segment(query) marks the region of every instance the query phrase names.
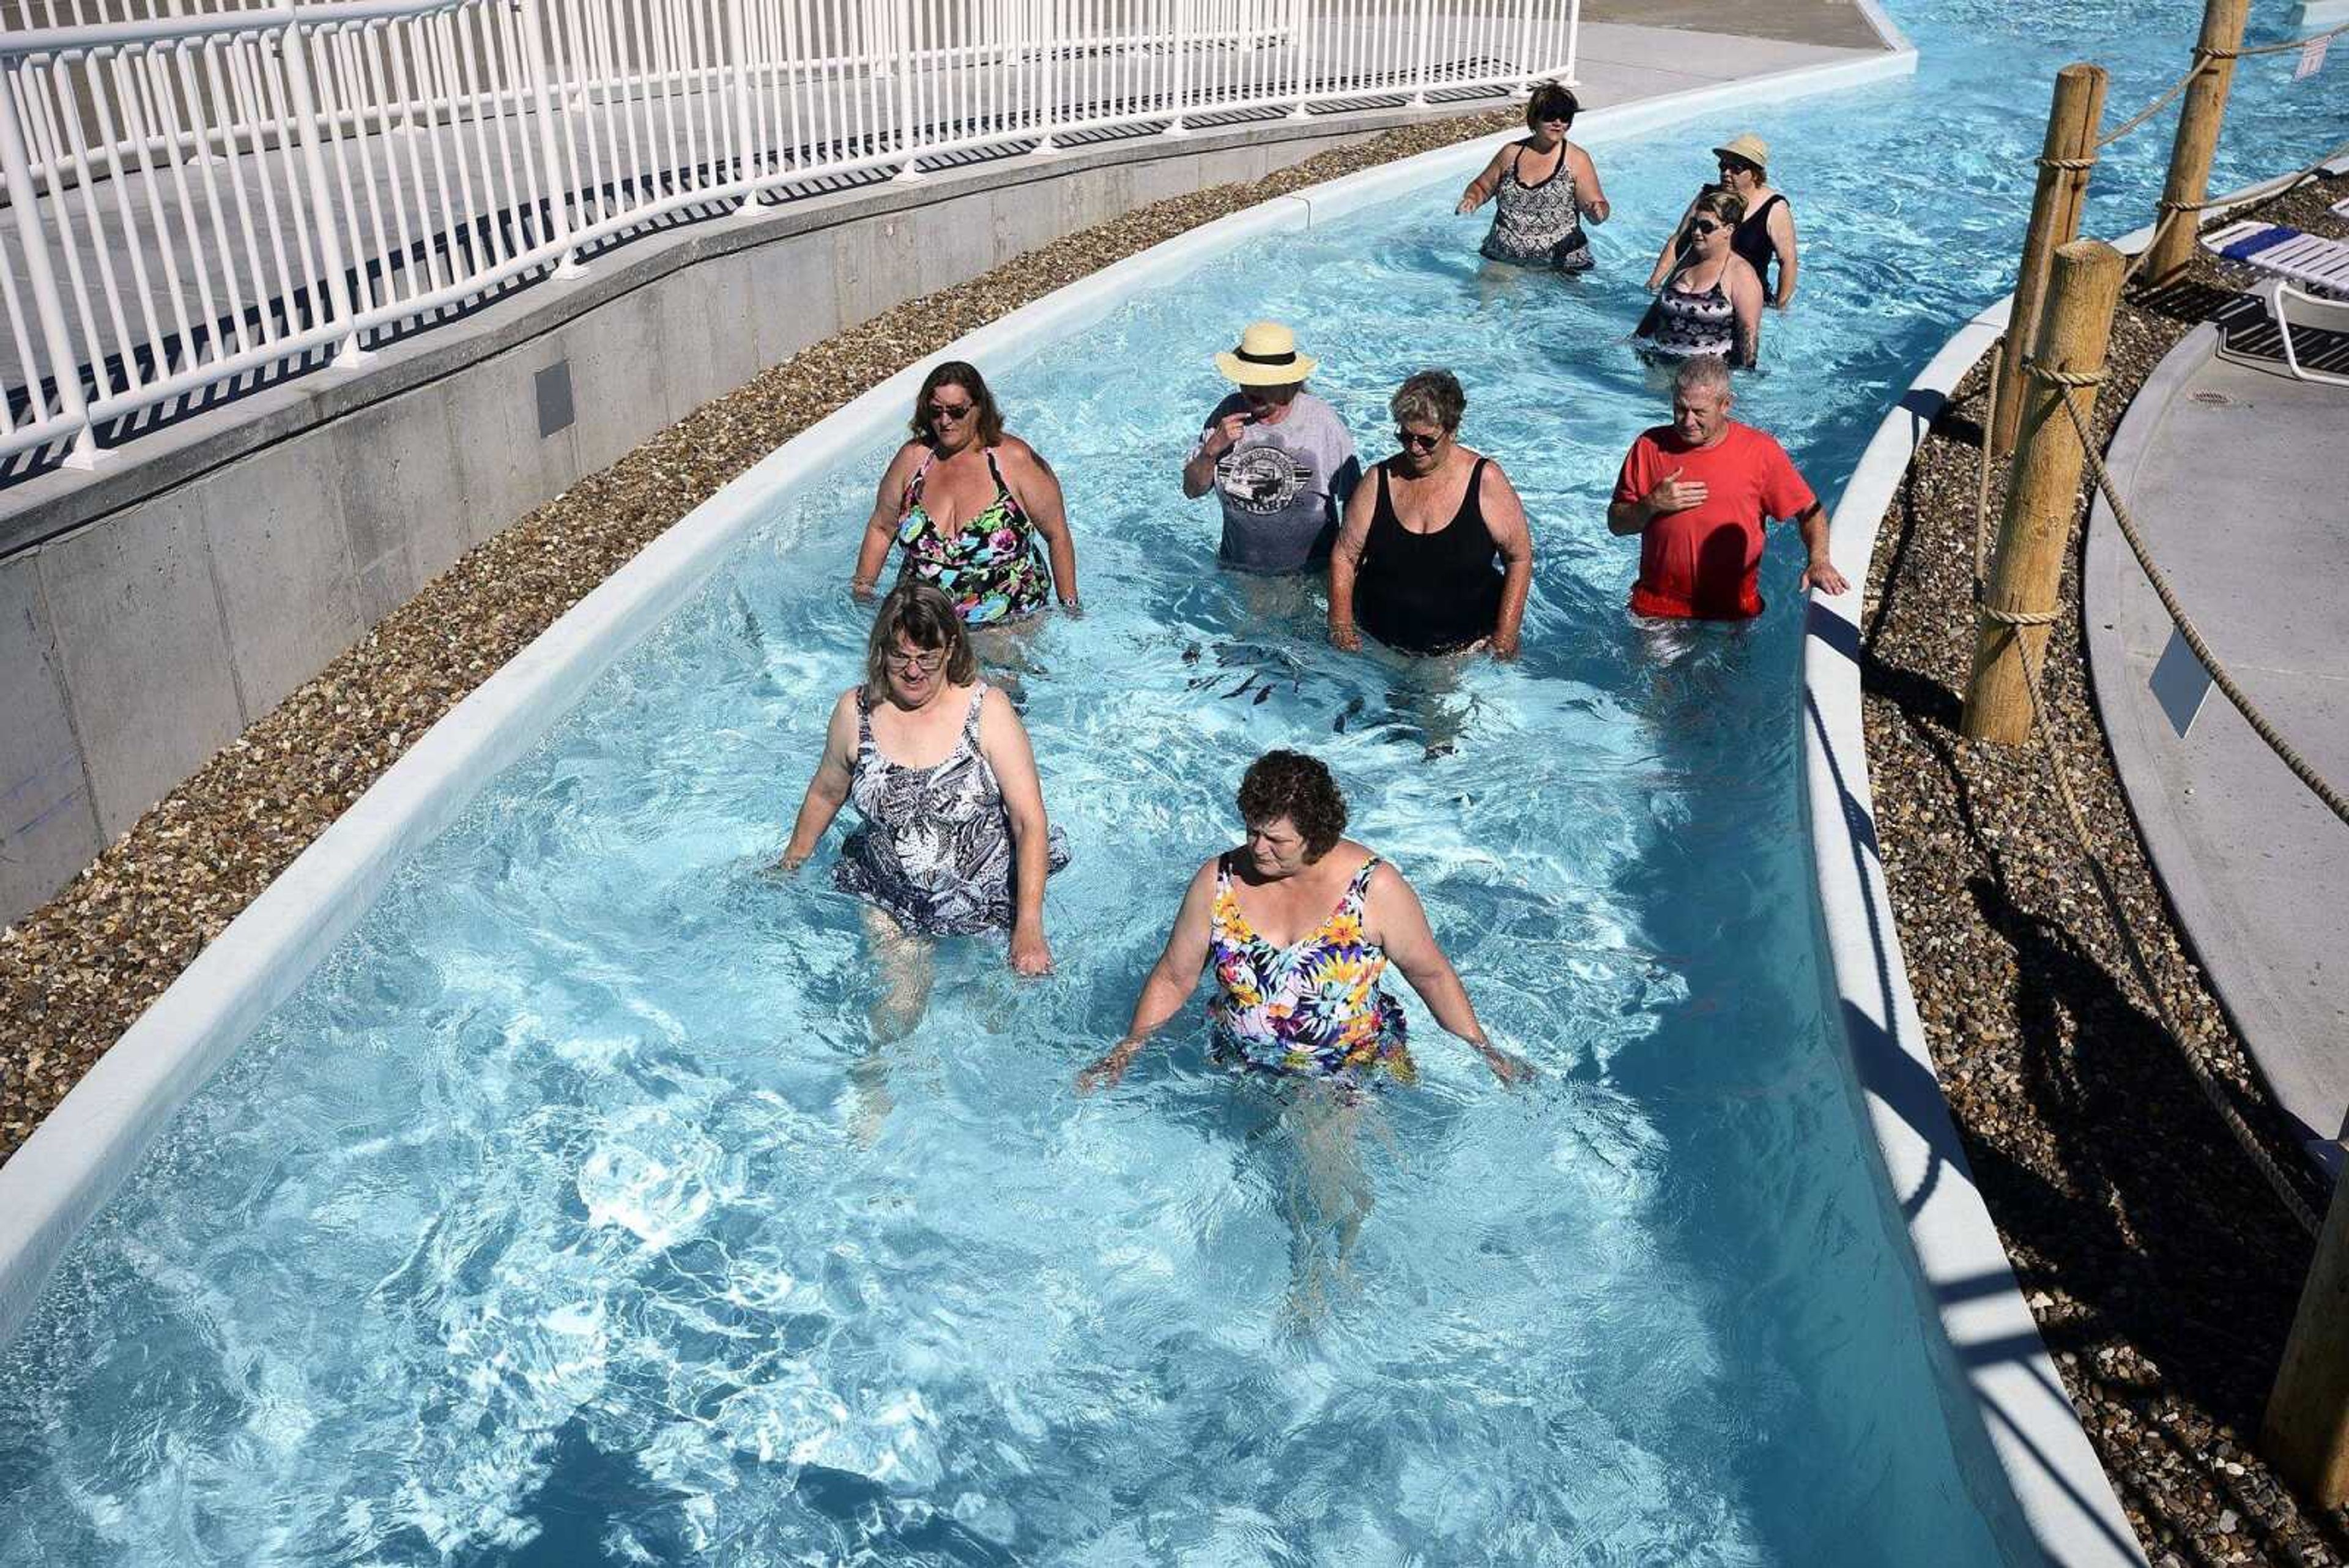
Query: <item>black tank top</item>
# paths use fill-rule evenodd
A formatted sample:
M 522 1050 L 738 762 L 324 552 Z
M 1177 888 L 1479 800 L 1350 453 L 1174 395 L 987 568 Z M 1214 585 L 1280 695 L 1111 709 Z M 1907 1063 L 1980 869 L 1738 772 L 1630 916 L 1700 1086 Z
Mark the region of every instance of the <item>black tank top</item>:
M 1488 458 L 1478 457 L 1458 512 L 1444 527 L 1421 535 L 1402 526 L 1391 496 L 1388 462 L 1376 465 L 1377 499 L 1356 587 L 1356 610 L 1360 625 L 1380 642 L 1403 652 L 1427 655 L 1457 650 L 1489 637 L 1496 628 L 1504 581 L 1498 552 L 1485 524 L 1481 508 L 1481 478 Z
M 1785 201 L 1783 193 L 1774 193 L 1760 208 L 1745 216 L 1732 231 L 1731 244 L 1732 252 L 1747 261 L 1763 283 L 1765 300 L 1773 296 L 1772 267 L 1775 258 L 1775 245 L 1769 233 L 1768 216 L 1772 209 Z

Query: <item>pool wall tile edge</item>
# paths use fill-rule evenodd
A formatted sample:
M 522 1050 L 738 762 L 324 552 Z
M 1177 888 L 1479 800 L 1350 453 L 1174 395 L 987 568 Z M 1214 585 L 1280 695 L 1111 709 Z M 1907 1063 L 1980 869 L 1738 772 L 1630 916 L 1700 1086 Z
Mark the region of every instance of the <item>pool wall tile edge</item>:
M 2067 1564 L 2142 1563 L 2146 1561 L 2062 1386 L 1971 1177 L 1934 1071 L 1910 989 L 1876 839 L 1860 708 L 1860 593 L 1833 598 L 1815 593 L 1807 603 L 1802 711 L 1803 771 L 1822 928 L 1834 994 L 1894 1200 L 1920 1264 L 1925 1303 L 1940 1317 L 1961 1376 L 1972 1389 L 1992 1444 L 2030 1528 L 2053 1561 Z M 1830 540 L 1834 563 L 1851 583 L 1865 585 L 1882 520 L 1928 428 L 1953 389 L 2004 331 L 2011 296 L 1962 325 L 1882 421 L 1839 496 Z M 2283 183 L 2268 180 L 2229 194 L 2226 206 L 2251 201 Z M 2149 226 L 2114 243 L 2131 253 L 2150 241 Z

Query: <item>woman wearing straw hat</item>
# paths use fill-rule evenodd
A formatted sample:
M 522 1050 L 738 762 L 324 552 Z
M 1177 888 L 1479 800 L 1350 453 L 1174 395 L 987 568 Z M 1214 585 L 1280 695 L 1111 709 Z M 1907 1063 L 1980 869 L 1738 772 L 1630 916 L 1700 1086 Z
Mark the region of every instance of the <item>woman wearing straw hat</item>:
M 1234 349 L 1215 355 L 1216 368 L 1238 389 L 1216 404 L 1182 469 L 1183 494 L 1195 500 L 1214 489 L 1221 504 L 1224 524 L 1218 559 L 1226 566 L 1251 573 L 1283 574 L 1312 570 L 1325 562 L 1336 535 L 1340 514 L 1361 472 L 1353 439 L 1332 406 L 1304 389 L 1317 360 L 1298 351 L 1292 330 L 1276 322 L 1257 322 L 1247 327 Z
M 1766 304 L 1782 311 L 1790 305 L 1795 291 L 1798 268 L 1795 223 L 1787 199 L 1767 182 L 1768 147 L 1762 138 L 1746 131 L 1714 150 L 1722 188 L 1741 199 L 1744 214 L 1731 234 L 1731 248 L 1764 282 Z M 1663 246 L 1647 286 L 1651 292 L 1661 287 L 1686 248 L 1689 224 L 1696 211 L 1693 201 Z

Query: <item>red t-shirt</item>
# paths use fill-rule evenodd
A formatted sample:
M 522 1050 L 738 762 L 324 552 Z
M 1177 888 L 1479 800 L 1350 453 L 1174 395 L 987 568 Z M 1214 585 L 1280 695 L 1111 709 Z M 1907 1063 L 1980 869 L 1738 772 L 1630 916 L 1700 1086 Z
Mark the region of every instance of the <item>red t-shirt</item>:
M 1636 439 L 1622 466 L 1613 495 L 1616 503 L 1638 503 L 1674 471 L 1708 487 L 1708 500 L 1695 508 L 1658 516 L 1642 534 L 1640 569 L 1630 603 L 1634 614 L 1665 618 L 1733 619 L 1759 615 L 1764 607 L 1756 587 L 1765 518 L 1794 519 L 1816 504 L 1816 496 L 1775 438 L 1733 420 L 1722 440 L 1709 448 L 1692 448 L 1671 425 L 1651 428 Z

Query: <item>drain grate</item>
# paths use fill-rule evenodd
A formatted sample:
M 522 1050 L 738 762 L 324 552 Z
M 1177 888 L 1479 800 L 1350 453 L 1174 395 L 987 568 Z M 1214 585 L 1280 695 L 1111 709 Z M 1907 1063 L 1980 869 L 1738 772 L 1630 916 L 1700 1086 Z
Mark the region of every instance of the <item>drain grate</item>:
M 2197 389 L 2189 394 L 2190 400 L 2206 407 L 2220 407 L 2232 406 L 2236 400 L 2227 394 L 2213 389 Z

